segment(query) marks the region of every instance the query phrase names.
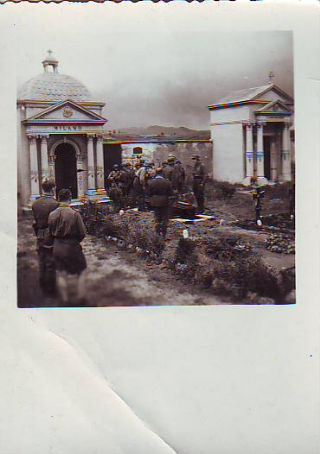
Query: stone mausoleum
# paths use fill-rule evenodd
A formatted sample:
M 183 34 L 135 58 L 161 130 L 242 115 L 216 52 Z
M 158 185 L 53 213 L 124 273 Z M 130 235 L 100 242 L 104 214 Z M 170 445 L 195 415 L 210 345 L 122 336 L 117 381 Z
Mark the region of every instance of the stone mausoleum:
M 41 181 L 48 176 L 55 177 L 58 192 L 62 188 L 71 188 L 73 198 L 81 198 L 89 189 L 103 190 L 106 186 L 106 179 L 114 164 L 135 156 L 137 150 L 158 166 L 171 153 L 181 160 L 190 176 L 193 167 L 192 154 L 199 154 L 206 166 L 209 175 L 217 180 L 249 184 L 252 177 L 257 177 L 261 183 L 291 181 L 294 158 L 293 98 L 271 82 L 264 86 L 231 92 L 228 96 L 209 106 L 211 137 L 195 136 L 189 138 L 157 136 L 135 137 L 108 134 L 103 130 L 107 120 L 102 116 L 103 102 L 95 101 L 86 87 L 75 78 L 59 73 L 57 60 L 49 50 L 43 62 L 43 72 L 25 83 L 19 90 L 17 102 L 18 138 L 18 190 L 20 207 L 30 206 L 30 202 L 41 194 Z
M 104 171 L 103 126 L 107 121 L 101 114 L 105 103 L 92 100 L 90 93 L 84 85 L 73 77 L 59 73 L 57 60 L 53 57 L 52 52 L 48 50 L 48 54 L 43 63 L 43 73 L 27 81 L 18 92 L 17 107 L 18 131 L 18 183 L 19 201 L 22 206 L 26 206 L 41 193 L 41 182 L 43 178 L 50 176 L 56 179 L 57 190 L 63 188 L 71 188 L 73 198 L 79 197 L 90 189 L 105 188 Z
M 224 180 L 233 183 L 239 183 L 250 184 L 251 177 L 256 177 L 260 183 L 266 183 L 290 181 L 293 177 L 292 172 L 294 158 L 293 129 L 294 103 L 292 97 L 272 83 L 266 85 L 248 89 L 234 91 L 216 103 L 208 106 L 210 111 L 210 118 L 211 138 L 213 142 L 213 177 L 218 180 Z

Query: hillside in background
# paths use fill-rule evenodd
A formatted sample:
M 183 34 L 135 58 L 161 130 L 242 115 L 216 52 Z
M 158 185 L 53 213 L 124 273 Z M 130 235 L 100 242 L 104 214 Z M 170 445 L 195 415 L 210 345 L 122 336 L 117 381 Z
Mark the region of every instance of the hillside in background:
M 194 130 L 184 127 L 173 127 L 165 126 L 153 125 L 146 128 L 132 127 L 121 129 L 121 134 L 135 135 L 139 136 L 143 136 L 162 137 L 162 136 L 169 137 L 167 136 L 174 137 L 184 139 L 190 139 L 194 138 L 201 139 L 210 139 L 210 130 Z

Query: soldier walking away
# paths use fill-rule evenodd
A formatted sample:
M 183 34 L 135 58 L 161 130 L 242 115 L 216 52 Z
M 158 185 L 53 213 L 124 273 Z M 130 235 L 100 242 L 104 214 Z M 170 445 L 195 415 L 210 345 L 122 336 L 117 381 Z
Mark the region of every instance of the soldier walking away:
M 161 235 L 165 238 L 167 232 L 167 228 L 169 219 L 169 209 L 173 192 L 172 190 L 172 186 L 169 180 L 165 179 L 162 174 L 162 168 L 156 169 L 156 174 L 154 178 L 149 181 L 148 192 L 150 199 L 150 204 L 154 211 L 154 214 L 156 226 L 156 232 L 160 237 Z
M 196 155 L 191 158 L 196 161 L 195 162 L 193 170 L 193 191 L 197 202 L 199 214 L 204 212 L 204 195 L 205 185 L 207 178 L 207 174 L 204 165 L 201 161 L 199 155 Z
M 34 218 L 33 228 L 37 238 L 37 246 L 39 265 L 39 280 L 41 288 L 45 294 L 55 294 L 56 284 L 56 275 L 53 257 L 53 242 L 48 230 L 48 222 L 49 214 L 57 208 L 59 204 L 54 197 L 54 193 L 55 183 L 53 179 L 45 179 L 42 183 L 43 195 L 33 202 L 32 206 L 32 210 Z
M 69 206 L 71 199 L 71 191 L 68 189 L 60 189 L 58 196 L 60 206 L 50 213 L 48 222 L 50 235 L 53 237 L 53 256 L 58 276 L 58 285 L 63 303 L 71 302 L 71 304 L 77 303 L 83 295 L 79 291 L 79 276 L 86 267 L 86 261 L 80 244 L 85 236 L 85 227 L 80 214 Z

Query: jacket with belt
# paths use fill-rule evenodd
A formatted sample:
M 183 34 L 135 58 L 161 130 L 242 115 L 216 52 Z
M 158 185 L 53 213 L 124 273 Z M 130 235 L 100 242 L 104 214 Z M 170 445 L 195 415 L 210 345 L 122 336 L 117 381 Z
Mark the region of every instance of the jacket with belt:
M 49 229 L 50 233 L 54 239 L 53 254 L 55 260 L 56 268 L 59 270 L 63 270 L 73 274 L 78 274 L 86 268 L 86 262 L 80 243 L 84 238 L 86 233 L 84 224 L 80 214 L 68 206 L 64 206 L 64 204 L 60 204 L 59 208 L 52 212 L 49 217 Z
M 57 208 L 59 204 L 53 197 L 48 195 L 44 195 L 35 200 L 32 205 L 32 210 L 34 218 L 33 228 L 38 240 L 38 246 L 49 246 L 52 244 L 52 240 L 48 230 L 48 222 L 49 214 Z
M 171 197 L 173 193 L 172 188 L 171 182 L 161 176 L 157 176 L 151 180 L 150 180 L 148 188 L 148 194 L 150 198 L 150 202 L 151 206 L 156 207 L 162 207 L 169 206 Z

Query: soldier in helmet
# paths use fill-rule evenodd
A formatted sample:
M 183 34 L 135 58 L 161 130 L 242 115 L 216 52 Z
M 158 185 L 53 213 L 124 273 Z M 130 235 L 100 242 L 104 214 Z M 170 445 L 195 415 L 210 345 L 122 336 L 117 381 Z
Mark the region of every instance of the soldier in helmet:
M 128 161 L 123 167 L 123 169 L 125 176 L 125 194 L 126 201 L 130 206 L 133 196 L 133 183 L 135 176 L 135 172 L 132 166 L 131 162 Z
M 182 194 L 184 192 L 185 180 L 185 170 L 180 160 L 177 159 L 174 166 L 174 176 L 175 184 L 178 194 Z
M 163 167 L 162 172 L 162 177 L 172 182 L 173 173 L 174 169 L 175 161 L 175 156 L 173 155 L 169 155 L 167 160 L 166 163 L 165 167 Z
M 48 222 L 49 214 L 57 208 L 60 205 L 54 197 L 54 193 L 55 183 L 53 179 L 45 179 L 42 183 L 43 195 L 33 202 L 32 206 L 32 210 L 34 218 L 33 228 L 37 238 L 37 247 L 39 263 L 39 279 L 42 290 L 46 293 L 54 293 L 56 284 L 56 275 L 53 257 L 53 243 L 52 238 L 49 233 Z
M 197 202 L 199 213 L 204 213 L 204 195 L 205 185 L 207 178 L 207 174 L 203 163 L 202 163 L 199 155 L 194 155 L 192 158 L 195 162 L 193 170 L 193 191 Z
M 60 206 L 50 213 L 48 220 L 49 231 L 53 239 L 53 256 L 56 268 L 58 272 L 58 282 L 61 297 L 64 303 L 70 303 L 74 304 L 80 302 L 79 283 L 79 277 L 86 266 L 86 260 L 82 250 L 81 243 L 87 233 L 81 215 L 77 211 L 70 207 L 71 193 L 70 189 L 61 189 L 58 195 Z
M 163 177 L 161 168 L 157 168 L 155 172 L 155 177 L 150 180 L 148 187 L 148 194 L 150 198 L 150 204 L 154 211 L 155 220 L 156 226 L 156 233 L 165 237 L 167 232 L 167 228 L 169 219 L 169 209 L 172 196 L 172 187 L 171 182 Z
M 107 180 L 109 188 L 109 194 L 112 201 L 113 202 L 115 211 L 119 211 L 121 209 L 122 205 L 122 201 L 123 195 L 122 195 L 121 178 L 120 168 L 119 164 L 114 164 L 113 169 L 108 176 Z
M 146 169 L 144 165 L 141 161 L 138 161 L 135 166 L 135 177 L 133 181 L 133 191 L 135 200 L 138 205 L 139 212 L 140 211 L 145 211 L 145 177 Z

